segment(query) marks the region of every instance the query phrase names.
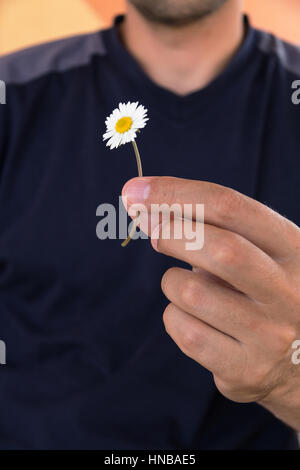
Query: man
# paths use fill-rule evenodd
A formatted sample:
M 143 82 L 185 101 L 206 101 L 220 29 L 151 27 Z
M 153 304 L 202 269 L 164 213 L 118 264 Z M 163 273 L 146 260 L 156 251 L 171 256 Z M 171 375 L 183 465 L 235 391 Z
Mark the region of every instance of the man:
M 243 16 L 240 0 L 128 0 L 126 17 L 117 19 L 113 28 L 98 33 L 47 44 L 0 59 L 0 77 L 7 85 L 6 105 L 1 105 L 0 126 L 1 180 L 0 202 L 1 306 L 0 326 L 1 338 L 6 344 L 6 365 L 1 367 L 0 406 L 0 445 L 1 449 L 297 449 L 296 431 L 300 426 L 300 366 L 293 360 L 296 342 L 300 337 L 300 233 L 299 200 L 300 108 L 292 97 L 300 75 L 300 51 L 270 35 L 253 29 Z M 130 180 L 122 191 L 131 203 L 205 204 L 205 241 L 202 250 L 186 251 L 184 240 L 160 239 L 132 241 L 126 249 L 120 248 L 120 240 L 97 240 L 95 209 L 103 202 L 117 205 L 120 189 L 135 173 L 135 162 L 128 145 L 111 152 L 100 140 L 106 116 L 121 102 L 140 101 L 149 111 L 150 122 L 138 138 L 146 175 L 170 175 L 179 179 L 161 177 Z M 192 213 L 193 225 L 200 223 Z M 169 304 L 159 289 L 161 284 Z

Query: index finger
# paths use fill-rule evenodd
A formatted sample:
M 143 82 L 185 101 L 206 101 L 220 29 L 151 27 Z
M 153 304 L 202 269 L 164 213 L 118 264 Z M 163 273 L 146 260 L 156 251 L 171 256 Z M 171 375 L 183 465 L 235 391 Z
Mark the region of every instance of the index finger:
M 185 204 L 191 204 L 191 219 L 196 220 L 196 210 L 197 204 L 204 204 L 205 214 L 205 222 L 236 233 L 247 239 L 271 256 L 276 257 L 289 257 L 296 231 L 298 232 L 297 226 L 268 207 L 232 189 L 217 184 L 201 181 L 183 179 L 171 177 L 148 177 L 144 178 L 134 178 L 126 183 L 122 192 L 122 196 L 127 198 L 128 210 L 132 204 L 143 203 L 150 215 L 153 205 L 167 204 L 169 208 L 174 204 L 179 204 L 183 211 Z

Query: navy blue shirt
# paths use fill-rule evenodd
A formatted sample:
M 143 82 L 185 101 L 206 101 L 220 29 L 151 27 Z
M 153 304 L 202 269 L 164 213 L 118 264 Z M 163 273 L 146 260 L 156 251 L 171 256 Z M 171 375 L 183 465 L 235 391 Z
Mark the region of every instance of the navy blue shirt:
M 300 107 L 292 102 L 292 83 L 300 77 L 300 51 L 269 34 L 252 29 L 246 22 L 247 33 L 244 43 L 224 72 L 205 88 L 182 98 L 154 84 L 125 49 L 118 36 L 117 26 L 107 30 L 54 42 L 0 58 L 0 79 L 6 82 L 8 103 L 0 105 L 0 337 L 7 345 L 7 364 L 0 366 L 0 449 L 296 449 L 296 434 L 258 404 L 236 404 L 223 397 L 216 389 L 211 373 L 183 355 L 164 330 L 162 315 L 167 302 L 160 289 L 161 277 L 168 268 L 180 263 L 154 252 L 148 240 L 135 240 L 124 250 L 118 240 L 99 240 L 96 235 L 96 208 L 104 202 L 117 206 L 122 185 L 136 174 L 136 164 L 130 145 L 111 151 L 100 141 L 105 129 L 105 119 L 120 102 L 138 101 L 148 108 L 150 120 L 139 139 L 145 175 L 168 175 L 214 182 L 233 188 L 265 203 L 300 225 Z

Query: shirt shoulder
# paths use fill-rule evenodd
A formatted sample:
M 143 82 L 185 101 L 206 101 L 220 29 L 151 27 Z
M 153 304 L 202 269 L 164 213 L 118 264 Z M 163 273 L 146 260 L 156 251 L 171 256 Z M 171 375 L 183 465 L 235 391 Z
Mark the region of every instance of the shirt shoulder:
M 41 77 L 55 72 L 60 73 L 67 71 L 71 69 L 87 65 L 95 55 L 102 56 L 106 55 L 106 50 L 103 41 L 101 31 L 93 33 L 69 37 L 35 46 L 10 54 L 0 57 L 0 80 L 8 85 L 14 85 L 25 84 Z
M 261 52 L 277 60 L 279 66 L 283 69 L 296 77 L 300 78 L 300 45 L 296 45 L 285 41 L 272 34 L 268 33 L 264 31 L 259 31 L 258 47 Z

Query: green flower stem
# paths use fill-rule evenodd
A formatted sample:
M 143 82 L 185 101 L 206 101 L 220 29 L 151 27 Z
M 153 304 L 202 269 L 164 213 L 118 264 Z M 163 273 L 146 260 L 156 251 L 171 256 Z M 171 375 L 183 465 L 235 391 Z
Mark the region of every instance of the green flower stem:
M 138 176 L 141 177 L 143 176 L 142 166 L 141 159 L 137 144 L 136 143 L 134 139 L 132 142 L 135 154 L 137 164 L 138 172 Z M 141 214 L 137 213 L 137 217 L 134 220 L 129 234 L 127 238 L 121 245 L 122 247 L 126 247 L 135 234 L 138 223 L 139 215 Z

